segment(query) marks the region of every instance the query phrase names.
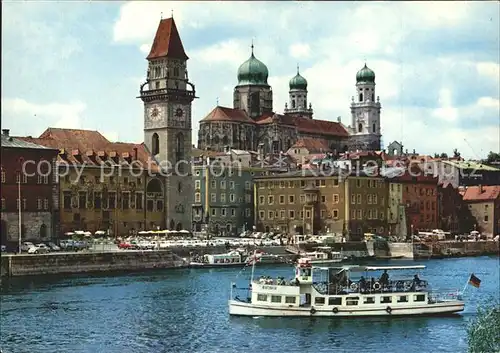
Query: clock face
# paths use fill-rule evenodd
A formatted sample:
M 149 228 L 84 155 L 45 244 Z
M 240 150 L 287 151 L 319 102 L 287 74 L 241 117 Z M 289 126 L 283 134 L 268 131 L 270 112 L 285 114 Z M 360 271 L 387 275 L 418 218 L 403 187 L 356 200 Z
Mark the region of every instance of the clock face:
M 182 105 L 178 105 L 174 107 L 173 111 L 175 120 L 184 121 L 186 116 L 185 112 Z
M 156 105 L 154 105 L 150 107 L 148 111 L 149 116 L 152 121 L 157 121 L 163 118 L 163 112 L 160 106 Z

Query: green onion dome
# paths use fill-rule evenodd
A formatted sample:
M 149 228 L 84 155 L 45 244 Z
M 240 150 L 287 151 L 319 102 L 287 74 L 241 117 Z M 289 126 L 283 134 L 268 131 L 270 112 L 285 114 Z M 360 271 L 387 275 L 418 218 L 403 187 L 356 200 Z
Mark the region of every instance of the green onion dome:
M 238 70 L 238 85 L 268 85 L 267 81 L 269 74 L 268 67 L 267 69 L 266 65 L 256 58 L 253 53 L 253 45 L 251 57 L 240 66 Z
M 307 84 L 308 84 L 306 79 L 300 75 L 298 66 L 297 68 L 297 73 L 289 82 L 289 86 L 290 90 L 296 89 L 305 90 L 307 89 Z
M 373 71 L 367 67 L 366 62 L 364 66 L 360 71 L 358 71 L 356 75 L 356 79 L 357 83 L 375 83 L 375 75 L 374 71 Z

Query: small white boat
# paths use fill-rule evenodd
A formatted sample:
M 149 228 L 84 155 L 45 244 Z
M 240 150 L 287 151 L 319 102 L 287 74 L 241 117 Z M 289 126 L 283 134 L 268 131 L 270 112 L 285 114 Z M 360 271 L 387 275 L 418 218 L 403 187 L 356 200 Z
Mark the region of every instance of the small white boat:
M 287 263 L 286 259 L 281 256 L 273 254 L 269 254 L 261 251 L 262 252 L 255 252 L 254 256 L 249 256 L 246 261 L 247 264 L 252 265 L 255 263 L 264 264 L 282 264 Z
M 232 251 L 225 254 L 208 254 L 204 255 L 195 261 L 190 261 L 190 267 L 194 267 L 197 268 L 201 267 L 205 268 L 214 267 L 224 267 L 241 266 L 246 264 L 246 260 L 242 253 L 236 251 Z
M 253 269 L 248 298 L 244 300 L 237 295 L 233 297 L 233 285 L 229 302 L 229 314 L 244 316 L 337 316 L 341 317 L 360 316 L 401 316 L 412 315 L 449 314 L 463 311 L 465 305 L 460 292 L 439 293 L 431 291 L 430 287 L 427 282 L 419 279 L 417 275 L 412 278 L 400 278 L 389 280 L 387 271 L 398 271 L 421 270 L 426 266 L 389 266 L 385 267 L 371 266 L 313 267 L 310 259 L 301 259 L 296 267 L 294 279 L 288 282 L 281 278 L 274 281 L 268 277 L 264 280 L 253 280 Z M 366 278 L 374 276 L 377 271 L 384 271 L 387 277 L 382 276 L 379 281 L 367 281 L 361 274 L 365 273 Z
M 323 265 L 342 262 L 344 259 L 342 253 L 338 252 L 328 252 L 316 250 L 316 251 L 311 252 L 307 252 L 303 254 L 302 258 L 305 258 L 310 259 L 311 264 L 316 265 L 325 264 Z

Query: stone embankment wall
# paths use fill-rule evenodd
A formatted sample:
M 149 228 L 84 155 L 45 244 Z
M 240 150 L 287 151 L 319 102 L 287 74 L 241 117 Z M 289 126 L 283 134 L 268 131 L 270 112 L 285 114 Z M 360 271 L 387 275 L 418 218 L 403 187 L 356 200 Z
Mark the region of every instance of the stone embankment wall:
M 447 242 L 415 244 L 414 247 L 415 257 L 420 258 L 431 258 L 452 257 L 471 256 L 494 255 L 500 255 L 499 246 L 499 242 L 491 241 L 465 242 L 453 241 L 449 241 Z
M 1 276 L 20 276 L 83 273 L 122 271 L 133 271 L 164 268 L 174 268 L 186 265 L 182 260 L 170 251 L 122 251 L 118 252 L 82 253 L 57 253 L 33 255 L 29 254 L 21 255 L 1 255 Z

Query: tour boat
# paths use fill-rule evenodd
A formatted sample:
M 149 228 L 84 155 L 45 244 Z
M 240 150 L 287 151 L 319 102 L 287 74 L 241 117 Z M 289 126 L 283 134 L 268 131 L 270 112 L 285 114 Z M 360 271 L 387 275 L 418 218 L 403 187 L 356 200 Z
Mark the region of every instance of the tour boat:
M 287 263 L 287 261 L 284 257 L 277 255 L 273 254 L 269 254 L 261 251 L 256 251 L 254 255 L 253 256 L 249 256 L 246 261 L 248 265 L 258 264 L 256 263 L 265 264 L 282 264 Z
M 344 260 L 344 256 L 339 252 L 329 252 L 319 251 L 315 251 L 313 252 L 307 252 L 303 254 L 303 258 L 311 259 L 310 260 L 311 264 L 316 265 L 318 265 L 323 264 L 323 265 L 342 262 Z
M 206 254 L 190 262 L 190 266 L 197 268 L 201 267 L 205 268 L 212 267 L 228 267 L 246 265 L 246 259 L 242 253 L 237 251 L 231 251 L 225 254 Z
M 426 266 L 363 266 L 357 265 L 337 267 L 313 267 L 310 259 L 301 258 L 296 266 L 294 278 L 288 282 L 281 278 L 274 280 L 269 277 L 263 277 L 258 280 L 253 279 L 254 270 L 253 266 L 248 298 L 242 299 L 235 293 L 236 283 L 232 285 L 229 303 L 229 314 L 243 316 L 337 316 L 341 317 L 356 316 L 391 316 L 450 314 L 464 311 L 464 304 L 461 292 L 438 293 L 431 290 L 427 282 L 419 279 L 417 274 L 412 278 L 397 278 L 389 280 L 389 272 L 402 271 L 423 270 Z M 371 278 L 384 271 L 379 280 Z

